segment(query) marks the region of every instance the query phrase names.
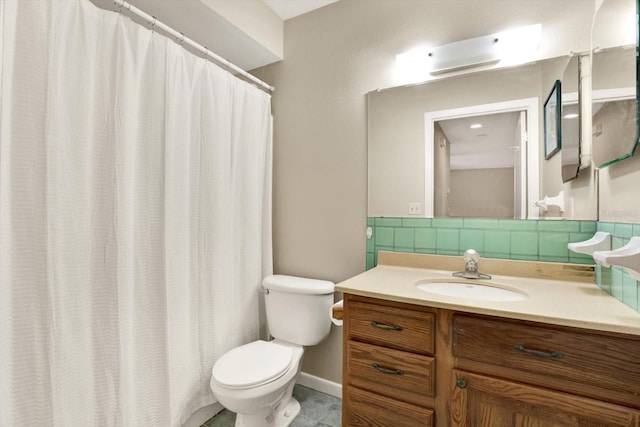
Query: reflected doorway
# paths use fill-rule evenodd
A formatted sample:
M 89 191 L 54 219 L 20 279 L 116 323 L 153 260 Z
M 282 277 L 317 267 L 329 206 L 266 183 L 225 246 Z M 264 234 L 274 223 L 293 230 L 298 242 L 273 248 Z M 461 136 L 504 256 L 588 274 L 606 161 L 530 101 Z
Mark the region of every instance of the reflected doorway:
M 528 200 L 537 200 L 539 188 L 537 128 L 538 102 L 537 98 L 483 105 L 459 109 L 442 111 L 425 114 L 425 159 L 426 217 L 486 218 L 524 219 L 537 217 L 537 210 L 528 207 Z
M 523 214 L 526 210 L 526 188 L 522 184 L 522 142 L 526 135 L 526 111 L 509 112 L 443 120 L 434 122 L 435 143 L 434 148 L 434 213 L 436 217 L 486 218 L 501 218 L 506 219 L 523 218 Z

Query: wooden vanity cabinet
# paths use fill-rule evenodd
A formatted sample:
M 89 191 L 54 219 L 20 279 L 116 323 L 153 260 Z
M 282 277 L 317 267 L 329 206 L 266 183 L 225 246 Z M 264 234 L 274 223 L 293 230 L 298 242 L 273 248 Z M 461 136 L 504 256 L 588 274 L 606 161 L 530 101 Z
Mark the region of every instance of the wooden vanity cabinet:
M 435 309 L 354 296 L 346 294 L 344 302 L 343 347 L 343 409 L 342 420 L 343 426 L 380 426 L 409 427 L 434 425 L 435 371 L 434 345 L 435 335 Z
M 362 297 L 345 294 L 344 322 L 343 405 L 343 426 L 454 426 L 492 427 L 531 426 L 640 426 L 640 337 L 464 313 Z

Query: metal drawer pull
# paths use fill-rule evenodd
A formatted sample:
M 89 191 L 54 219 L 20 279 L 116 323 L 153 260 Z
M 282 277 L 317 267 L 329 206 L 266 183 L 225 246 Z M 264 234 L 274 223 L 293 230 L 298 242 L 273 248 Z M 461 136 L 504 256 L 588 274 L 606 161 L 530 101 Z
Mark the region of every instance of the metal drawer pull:
M 456 386 L 462 389 L 466 388 L 467 386 L 467 384 L 465 380 L 461 379 L 457 379 L 456 382 Z
M 372 363 L 371 366 L 377 370 L 385 374 L 398 375 L 404 375 L 404 371 L 403 371 L 399 369 L 392 369 L 384 367 L 381 366 L 376 363 Z
M 546 352 L 537 350 L 527 349 L 525 346 L 518 344 L 514 346 L 516 350 L 521 351 L 534 356 L 546 358 L 552 358 L 559 359 L 563 357 L 563 354 L 558 352 L 552 351 L 554 352 Z
M 371 321 L 371 325 L 373 326 L 384 330 L 401 331 L 403 330 L 403 327 L 396 325 L 389 325 L 381 323 L 379 323 L 375 321 Z

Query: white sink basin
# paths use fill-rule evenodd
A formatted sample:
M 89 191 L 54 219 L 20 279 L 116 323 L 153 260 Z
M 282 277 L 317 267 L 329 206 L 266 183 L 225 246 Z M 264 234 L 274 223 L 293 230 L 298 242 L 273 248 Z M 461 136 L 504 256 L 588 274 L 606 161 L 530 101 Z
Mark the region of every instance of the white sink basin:
M 416 285 L 419 290 L 433 294 L 451 297 L 477 300 L 502 302 L 527 300 L 528 296 L 524 292 L 504 288 L 485 283 L 473 283 L 464 281 L 446 281 L 446 279 L 439 281 L 421 281 Z

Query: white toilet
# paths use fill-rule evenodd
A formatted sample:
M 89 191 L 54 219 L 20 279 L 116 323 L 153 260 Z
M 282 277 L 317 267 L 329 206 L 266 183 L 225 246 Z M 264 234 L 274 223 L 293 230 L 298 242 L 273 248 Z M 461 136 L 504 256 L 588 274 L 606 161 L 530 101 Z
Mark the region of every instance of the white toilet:
M 262 284 L 265 295 L 266 316 L 270 334 L 275 338 L 269 342 L 260 340 L 232 349 L 219 358 L 213 367 L 210 385 L 215 397 L 223 406 L 237 414 L 235 426 L 260 427 L 288 427 L 300 410 L 300 405 L 291 395 L 301 367 L 304 347 L 319 344 L 329 334 L 331 323 L 329 313 L 333 302 L 334 284 L 327 281 L 280 275 L 265 277 Z

